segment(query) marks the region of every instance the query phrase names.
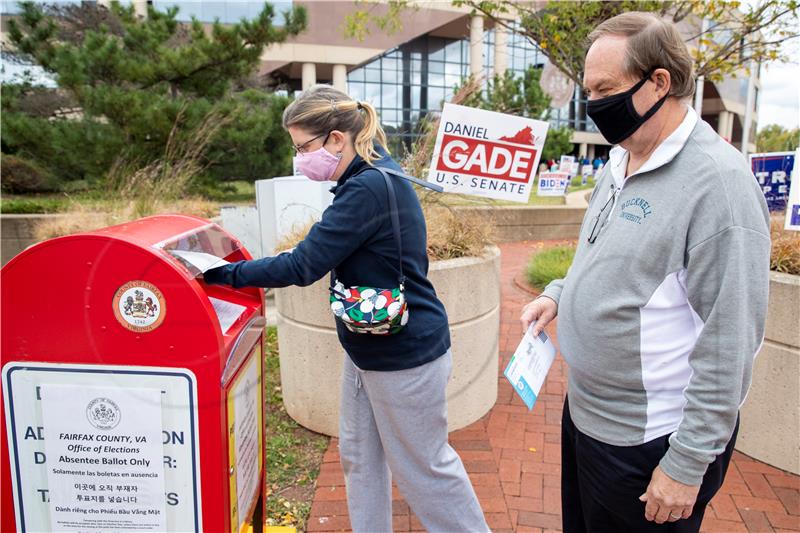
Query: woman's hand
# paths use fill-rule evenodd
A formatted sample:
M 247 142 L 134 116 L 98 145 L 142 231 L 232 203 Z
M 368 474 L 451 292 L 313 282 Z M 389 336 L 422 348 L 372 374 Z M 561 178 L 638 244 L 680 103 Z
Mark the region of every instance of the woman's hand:
M 555 301 L 548 297 L 544 296 L 540 296 L 523 307 L 520 319 L 524 331 L 526 331 L 532 322 L 537 321 L 532 334 L 535 337 L 544 329 L 546 325 L 556 317 L 557 313 L 557 305 Z

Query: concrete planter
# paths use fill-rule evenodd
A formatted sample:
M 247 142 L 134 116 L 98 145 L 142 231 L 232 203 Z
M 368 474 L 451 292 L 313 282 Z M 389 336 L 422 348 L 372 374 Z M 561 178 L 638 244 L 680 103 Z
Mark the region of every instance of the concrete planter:
M 484 257 L 439 261 L 431 264 L 429 276 L 448 312 L 452 337 L 453 369 L 447 390 L 449 431 L 460 429 L 479 419 L 495 404 L 497 393 L 497 382 L 500 297 L 500 253 L 498 247 L 490 247 Z M 300 424 L 314 431 L 333 436 L 337 436 L 342 361 L 345 355 L 336 335 L 334 320 L 328 308 L 328 281 L 327 277 L 308 287 L 291 287 L 275 290 L 283 398 L 288 414 Z
M 494 230 L 493 240 L 498 243 L 515 242 L 525 240 L 568 240 L 577 239 L 586 209 L 586 202 L 575 205 L 551 206 L 504 206 L 500 208 L 483 206 L 479 207 L 461 206 L 455 208 L 460 216 L 483 219 L 485 224 L 489 224 Z
M 755 361 L 752 384 L 746 401 L 741 410 L 741 423 L 736 448 L 751 457 L 796 474 L 800 474 L 800 384 L 800 325 L 797 320 L 800 307 L 800 276 L 789 275 L 773 272 L 771 276 L 769 304 L 764 344 Z

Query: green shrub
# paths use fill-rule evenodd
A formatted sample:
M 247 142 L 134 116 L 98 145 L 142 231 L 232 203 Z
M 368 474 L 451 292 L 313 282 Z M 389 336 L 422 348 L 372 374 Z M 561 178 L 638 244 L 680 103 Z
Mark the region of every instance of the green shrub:
M 69 202 L 65 199 L 47 197 L 43 198 L 32 197 L 12 198 L 7 198 L 0 199 L 0 213 L 5 214 L 29 214 L 52 213 L 63 211 Z
M 535 254 L 530 261 L 527 268 L 526 274 L 528 282 L 534 287 L 542 291 L 552 280 L 564 278 L 573 260 L 575 252 L 575 247 L 570 245 L 564 246 L 558 246 L 544 250 Z
M 250 89 L 240 93 L 233 94 L 223 106 L 224 110 L 230 114 L 230 121 L 222 127 L 210 144 L 207 155 L 210 164 L 207 173 L 212 182 L 242 180 L 253 182 L 260 179 L 291 175 L 292 171 L 292 157 L 294 153 L 290 135 L 282 129 L 282 113 L 291 100 L 287 97 L 254 89 Z
M 16 156 L 7 154 L 2 155 L 0 167 L 0 183 L 2 187 L 2 192 L 16 194 L 22 193 L 43 192 L 51 191 L 56 188 L 52 178 L 47 171 L 32 162 Z
M 21 157 L 34 162 L 53 176 L 59 185 L 76 180 L 87 180 L 98 183 L 102 180 L 115 159 L 126 146 L 122 136 L 107 124 L 90 120 L 68 120 L 64 119 L 52 120 L 30 115 L 14 110 L 4 110 L 2 114 L 2 140 L 3 152 Z

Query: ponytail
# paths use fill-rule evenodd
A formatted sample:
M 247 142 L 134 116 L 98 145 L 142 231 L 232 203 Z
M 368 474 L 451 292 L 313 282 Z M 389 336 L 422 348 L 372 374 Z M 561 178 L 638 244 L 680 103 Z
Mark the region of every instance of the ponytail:
M 357 135 L 354 142 L 355 151 L 369 164 L 380 157 L 376 150 L 374 145 L 377 141 L 388 153 L 386 136 L 379 122 L 379 118 L 375 109 L 372 105 L 366 102 L 357 102 L 357 110 L 362 110 L 364 114 L 364 124 L 361 130 Z
M 378 115 L 374 107 L 369 103 L 355 101 L 346 94 L 328 85 L 320 84 L 311 87 L 302 93 L 284 110 L 282 123 L 285 130 L 294 125 L 307 130 L 312 134 L 323 135 L 333 130 L 337 130 L 350 133 L 354 140 L 354 150 L 370 165 L 381 157 L 374 146 L 376 142 L 388 152 L 386 135 L 380 124 Z

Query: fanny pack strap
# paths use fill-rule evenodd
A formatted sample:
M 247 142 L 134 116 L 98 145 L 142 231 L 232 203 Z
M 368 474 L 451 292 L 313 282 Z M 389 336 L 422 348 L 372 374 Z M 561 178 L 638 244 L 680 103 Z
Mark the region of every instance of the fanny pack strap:
M 403 291 L 406 278 L 404 274 L 402 262 L 403 255 L 402 250 L 402 243 L 396 193 L 393 184 L 389 175 L 393 175 L 439 192 L 443 191 L 442 187 L 419 179 L 391 169 L 387 169 L 380 167 L 368 167 L 378 170 L 381 174 L 386 184 L 389 201 L 390 215 L 394 239 L 397 247 L 399 268 L 399 286 Z M 335 267 L 330 274 L 330 286 L 334 287 L 336 283 Z
M 400 273 L 399 284 L 402 291 L 406 279 L 403 272 L 402 260 L 403 256 L 399 217 L 395 190 L 387 171 L 379 167 L 375 167 L 382 175 L 386 184 L 389 200 L 391 222 L 393 227 L 393 233 L 397 248 L 399 264 L 399 275 Z

